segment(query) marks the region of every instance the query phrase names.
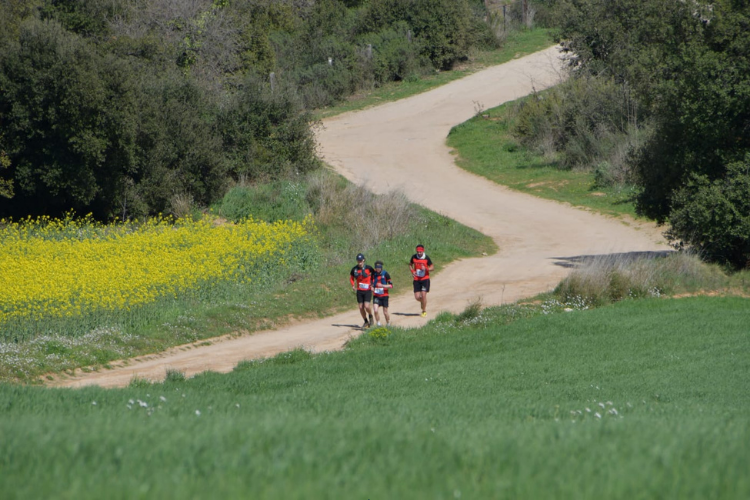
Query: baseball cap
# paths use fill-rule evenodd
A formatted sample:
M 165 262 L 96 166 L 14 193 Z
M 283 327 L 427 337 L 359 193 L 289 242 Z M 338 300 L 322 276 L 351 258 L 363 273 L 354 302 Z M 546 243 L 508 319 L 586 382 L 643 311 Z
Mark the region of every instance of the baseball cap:
M 382 268 L 383 267 L 383 263 L 380 261 L 376 261 L 374 265 L 375 268 L 378 269 Z
M 359 253 L 358 255 L 357 253 L 356 260 L 359 261 L 363 261 L 365 260 L 365 256 L 363 254 Z

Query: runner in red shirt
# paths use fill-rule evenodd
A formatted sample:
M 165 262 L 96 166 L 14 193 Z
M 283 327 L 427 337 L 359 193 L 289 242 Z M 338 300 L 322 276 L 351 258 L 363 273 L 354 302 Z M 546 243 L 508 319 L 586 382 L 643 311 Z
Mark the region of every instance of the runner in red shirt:
M 426 317 L 427 295 L 430 289 L 430 285 L 429 272 L 435 269 L 430 257 L 425 254 L 424 246 L 420 244 L 416 248 L 416 253 L 411 257 L 409 265 L 411 271 L 414 278 L 413 286 L 415 299 L 421 304 L 421 316 Z
M 390 325 L 389 306 L 389 289 L 393 289 L 391 278 L 388 272 L 383 270 L 383 265 L 382 261 L 376 261 L 374 266 L 375 270 L 375 274 L 373 286 L 374 301 L 374 312 L 377 325 L 381 326 L 379 314 L 379 307 L 382 307 L 383 313 L 386 321 L 386 325 Z
M 363 328 L 371 327 L 374 321 L 371 308 L 372 294 L 372 284 L 374 280 L 375 270 L 370 266 L 365 264 L 365 256 L 361 253 L 356 256 L 357 261 L 357 265 L 353 267 L 350 273 L 350 282 L 353 290 L 356 294 L 359 310 L 364 321 Z

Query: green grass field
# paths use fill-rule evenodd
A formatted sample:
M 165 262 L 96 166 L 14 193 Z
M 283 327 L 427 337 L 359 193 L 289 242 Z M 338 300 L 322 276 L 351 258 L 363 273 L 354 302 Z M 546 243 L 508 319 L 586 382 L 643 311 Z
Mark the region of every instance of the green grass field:
M 456 317 L 444 313 L 420 330 L 396 331 L 386 338 L 360 337 L 344 352 L 312 356 L 300 350 L 264 362 L 244 363 L 229 375 L 205 374 L 186 381 L 177 376 L 163 384 L 136 383 L 123 390 L 63 390 L 0 384 L 0 464 L 3 498 L 431 498 L 738 499 L 750 497 L 750 393 L 746 390 L 750 381 L 750 302 L 745 298 L 633 299 L 595 310 L 545 314 L 545 306 L 508 306 Z
M 511 111 L 515 101 L 483 112 L 478 116 L 453 128 L 446 143 L 457 153 L 457 164 L 464 169 L 519 191 L 550 199 L 590 208 L 604 214 L 636 216 L 633 201 L 634 191 L 630 189 L 595 187 L 593 172 L 562 170 L 555 163 L 520 146 L 510 133 Z

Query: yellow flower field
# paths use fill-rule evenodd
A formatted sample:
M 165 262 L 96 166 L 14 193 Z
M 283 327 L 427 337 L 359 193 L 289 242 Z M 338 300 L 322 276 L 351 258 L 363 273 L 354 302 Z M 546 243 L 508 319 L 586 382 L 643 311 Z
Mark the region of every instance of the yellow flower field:
M 0 329 L 20 322 L 39 321 L 52 318 L 73 318 L 94 312 L 112 312 L 125 311 L 163 299 L 210 288 L 212 284 L 223 282 L 247 283 L 258 269 L 269 267 L 285 268 L 294 244 L 310 235 L 311 222 L 284 221 L 271 224 L 249 221 L 233 225 L 215 225 L 210 220 L 173 222 L 166 220 L 153 220 L 144 224 L 97 225 L 88 219 L 77 221 L 68 218 L 62 221 L 45 219 L 30 220 L 4 225 L 0 230 Z

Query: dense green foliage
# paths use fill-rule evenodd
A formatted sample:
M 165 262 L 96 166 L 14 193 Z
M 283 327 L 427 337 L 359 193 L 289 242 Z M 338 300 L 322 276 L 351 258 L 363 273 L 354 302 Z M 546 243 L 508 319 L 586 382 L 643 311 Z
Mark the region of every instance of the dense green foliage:
M 694 174 L 685 187 L 679 189 L 675 195 L 675 207 L 671 214 L 671 230 L 675 239 L 684 238 L 704 255 L 718 261 L 738 264 L 750 268 L 750 153 L 744 161 L 729 164 L 724 177 L 713 181 L 706 175 Z
M 312 356 L 300 349 L 263 362 L 242 363 L 228 375 L 207 373 L 186 381 L 174 371 L 165 384 L 136 383 L 121 390 L 90 388 L 74 391 L 0 385 L 0 459 L 4 498 L 185 498 L 217 496 L 224 498 L 523 498 L 629 499 L 633 498 L 736 499 L 750 496 L 750 480 L 747 476 L 750 398 L 746 389 L 750 368 L 746 325 L 750 319 L 747 298 L 694 298 L 627 301 L 603 309 L 543 315 L 518 306 L 440 316 L 423 329 L 360 337 L 345 352 Z
M 558 86 L 548 92 L 504 104 L 482 112 L 482 114 L 452 128 L 446 143 L 457 152 L 456 162 L 462 168 L 495 182 L 529 194 L 589 208 L 604 214 L 636 216 L 631 187 L 611 182 L 603 182 L 600 174 L 604 169 L 593 172 L 582 168 L 560 168 L 560 155 L 551 150 L 551 140 L 558 136 L 561 141 L 570 141 L 570 135 L 562 134 L 553 125 L 564 125 L 563 119 L 566 115 L 555 113 L 555 108 L 566 103 L 569 98 L 564 92 L 557 92 Z M 579 148 L 581 158 L 588 154 L 595 155 L 609 152 L 604 148 L 608 143 L 594 139 L 588 142 L 593 148 L 589 151 Z M 518 137 L 518 129 L 539 133 L 542 140 L 537 146 L 527 136 Z M 587 126 L 574 115 L 567 115 L 571 119 L 570 126 Z M 595 81 L 582 82 L 581 90 Z M 583 107 L 589 102 L 581 96 L 580 102 Z M 578 141 L 571 141 L 569 148 L 577 147 Z M 618 156 L 612 155 L 612 163 Z M 551 108 L 554 113 L 546 114 Z
M 316 168 L 310 109 L 335 103 L 354 91 L 451 67 L 474 47 L 494 47 L 497 41 L 482 17 L 482 3 L 474 0 L 409 1 L 375 0 L 352 1 L 200 0 L 193 2 L 106 0 L 1 0 L 0 43 L 0 216 L 38 214 L 56 215 L 72 208 L 102 218 L 130 218 L 157 212 L 176 213 L 185 202 L 205 206 L 221 197 L 232 180 L 264 181 L 284 178 Z
M 592 0 L 562 0 L 557 4 L 559 34 L 569 55 L 574 81 L 546 96 L 552 104 L 529 106 L 524 121 L 536 126 L 520 130 L 521 136 L 534 141 L 537 146 L 551 145 L 562 157 L 562 166 L 582 166 L 600 171 L 601 182 L 636 182 L 639 188 L 638 211 L 661 222 L 673 222 L 670 233 L 677 242 L 699 248 L 708 257 L 742 268 L 750 258 L 750 235 L 739 222 L 750 215 L 747 204 L 738 201 L 750 197 L 746 184 L 737 178 L 737 169 L 730 166 L 743 161 L 750 148 L 750 5 L 744 1 L 722 0 L 713 3 L 627 0 L 604 2 Z M 723 227 L 716 231 L 694 217 L 706 206 L 705 183 L 727 184 L 735 194 L 724 197 L 722 203 L 730 205 L 734 216 L 713 219 Z M 580 93 L 581 82 L 596 81 L 587 87 L 604 90 Z

